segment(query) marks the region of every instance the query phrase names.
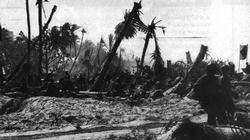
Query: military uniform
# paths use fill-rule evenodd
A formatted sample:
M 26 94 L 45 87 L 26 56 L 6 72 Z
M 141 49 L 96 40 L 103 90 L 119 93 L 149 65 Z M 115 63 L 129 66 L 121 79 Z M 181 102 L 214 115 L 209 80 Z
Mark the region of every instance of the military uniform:
M 218 115 L 218 108 L 219 104 L 217 98 L 218 100 L 219 90 L 219 81 L 217 76 L 212 76 L 204 75 L 196 82 L 194 86 L 195 98 L 198 99 L 203 109 L 207 112 L 208 116 L 208 124 L 215 125 L 216 123 L 216 118 Z

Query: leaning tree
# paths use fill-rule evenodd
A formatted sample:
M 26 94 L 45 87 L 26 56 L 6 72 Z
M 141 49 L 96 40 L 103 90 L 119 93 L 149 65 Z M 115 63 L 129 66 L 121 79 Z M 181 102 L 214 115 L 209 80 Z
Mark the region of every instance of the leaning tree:
M 138 29 L 140 31 L 147 30 L 147 28 L 145 24 L 141 21 L 140 16 L 140 9 L 142 8 L 141 4 L 141 0 L 139 3 L 135 2 L 134 1 L 134 6 L 131 12 L 126 12 L 124 17 L 124 21 L 120 23 L 116 26 L 116 32 L 115 30 L 116 38 L 114 45 L 109 53 L 107 58 L 103 65 L 99 74 L 90 90 L 93 91 L 100 91 L 102 88 L 102 84 L 103 86 L 104 79 L 111 63 L 121 42 L 124 38 L 128 39 L 134 37 Z
M 81 52 L 81 51 L 83 44 L 83 39 L 84 35 L 86 32 L 87 31 L 83 28 L 81 31 L 82 35 L 80 45 L 80 47 L 77 54 L 75 56 L 75 58 L 71 67 L 69 71 L 69 73 L 71 73 L 76 63 L 76 61 L 78 58 Z M 76 46 L 74 47 L 76 48 Z M 76 54 L 76 50 L 75 51 Z
M 156 22 L 155 23 L 156 16 L 151 22 L 150 26 L 149 24 L 148 27 L 146 36 L 143 50 L 140 63 L 140 67 L 138 75 L 139 76 L 141 75 L 143 68 L 144 62 L 146 51 L 148 47 L 148 45 L 150 38 L 153 38 L 155 33 L 156 28 L 160 28 L 162 29 L 164 34 L 165 34 L 165 28 L 167 27 L 162 26 L 158 26 L 156 25 L 162 21 L 160 20 Z M 156 49 L 156 54 L 160 54 L 158 52 L 160 51 L 158 51 L 159 49 L 158 44 L 157 42 Z M 155 41 L 157 41 L 156 39 Z
M 154 71 L 155 79 L 157 80 L 161 80 L 163 78 L 164 72 L 164 62 L 161 56 L 160 48 L 159 47 L 158 40 L 156 36 L 156 34 L 157 33 L 153 32 L 153 36 L 155 44 L 155 51 L 153 52 L 151 57 L 153 61 L 154 61 L 152 66 Z

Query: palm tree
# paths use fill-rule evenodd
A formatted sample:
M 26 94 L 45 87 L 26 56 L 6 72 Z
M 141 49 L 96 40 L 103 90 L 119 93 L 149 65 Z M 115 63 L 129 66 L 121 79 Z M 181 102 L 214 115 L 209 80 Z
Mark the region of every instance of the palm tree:
M 153 34 L 155 45 L 155 50 L 152 54 L 151 59 L 154 60 L 153 67 L 155 75 L 156 80 L 160 80 L 162 77 L 163 79 L 162 75 L 164 71 L 164 62 L 161 56 L 161 54 L 160 50 L 156 36 L 156 35 L 154 32 Z
M 145 56 L 148 45 L 150 38 L 152 38 L 154 36 L 156 27 L 160 28 L 164 31 L 162 32 L 165 33 L 165 30 L 163 30 L 167 27 L 161 26 L 156 26 L 160 21 L 161 23 L 161 20 L 156 22 L 155 23 L 156 16 L 151 22 L 150 26 L 149 24 L 148 26 L 148 30 L 147 32 L 145 41 L 143 50 L 141 58 L 140 70 L 139 71 L 138 76 L 140 76 L 142 72 L 144 63 Z
M 76 48 L 76 41 L 78 40 L 78 36 L 74 33 L 76 30 L 81 29 L 79 28 L 81 27 L 76 24 L 72 24 L 70 29 L 71 41 L 72 44 L 70 45 L 70 55 L 71 53 L 71 49 L 72 45 L 74 46 L 75 50 L 75 54 L 74 54 L 76 58 L 77 53 Z
M 67 22 L 63 24 L 60 28 L 61 43 L 61 45 L 65 45 L 63 46 L 67 47 L 69 46 L 70 47 L 70 51 L 69 53 L 70 55 L 72 42 L 70 41 L 72 41 L 71 32 L 71 27 L 70 23 Z
M 93 49 L 92 48 L 88 48 L 85 52 L 84 57 L 82 61 L 82 63 L 86 68 L 87 66 L 87 79 L 88 85 L 90 80 L 90 74 L 91 76 L 90 71 L 92 70 L 93 66 L 92 62 L 91 64 L 91 59 L 93 51 Z
M 75 64 L 77 59 L 79 56 L 83 45 L 82 44 L 84 35 L 86 32 L 86 30 L 84 28 L 81 30 L 82 34 L 80 45 L 80 47 L 77 54 L 76 55 L 74 61 L 70 70 L 69 73 L 71 73 Z M 76 50 L 75 51 L 76 53 Z
M 60 29 L 61 33 L 62 41 L 61 39 L 63 45 L 69 46 L 70 50 L 69 49 L 69 54 L 71 57 L 72 44 L 75 48 L 75 56 L 76 54 L 76 42 L 78 38 L 78 37 L 74 32 L 80 28 L 81 27 L 76 24 L 71 24 L 68 22 L 67 22 L 62 25 Z
M 116 36 L 116 40 L 110 52 L 109 53 L 107 58 L 100 72 L 91 89 L 89 90 L 97 91 L 101 90 L 104 79 L 106 74 L 113 59 L 113 58 L 116 54 L 116 52 L 121 42 L 124 38 L 128 39 L 134 37 L 134 36 L 136 33 L 137 29 L 140 30 L 140 27 L 143 25 L 139 17 L 140 13 L 140 11 L 138 11 L 142 8 L 141 4 L 141 0 L 139 3 L 134 2 L 134 6 L 131 12 L 126 12 L 124 18 L 125 20 L 117 25 L 116 28 L 115 32 Z

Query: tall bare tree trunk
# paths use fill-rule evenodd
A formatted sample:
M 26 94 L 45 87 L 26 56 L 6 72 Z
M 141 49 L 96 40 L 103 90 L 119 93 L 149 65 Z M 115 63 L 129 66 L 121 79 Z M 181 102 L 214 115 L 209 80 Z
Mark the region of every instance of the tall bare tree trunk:
M 187 64 L 192 64 L 193 62 L 192 61 L 190 52 L 188 52 L 190 51 L 186 52 L 186 56 Z
M 48 58 L 48 53 L 49 43 L 45 48 L 45 54 L 46 52 L 45 56 L 46 57 L 45 60 L 46 65 L 45 63 L 46 70 L 46 74 L 48 74 L 49 70 L 49 66 L 47 65 L 49 65 Z
M 38 70 L 38 80 L 39 84 L 41 82 L 42 70 L 42 62 L 43 50 L 42 35 L 42 27 L 43 29 L 42 25 L 43 27 L 42 22 L 42 8 L 43 0 L 38 0 L 38 15 L 39 31 L 39 55 Z
M 186 92 L 185 94 L 185 88 L 186 88 L 189 81 L 190 77 L 197 66 L 201 63 L 204 58 L 206 53 L 207 53 L 208 47 L 204 45 L 201 45 L 200 51 L 197 57 L 196 58 L 195 62 L 193 63 L 191 67 L 188 71 L 186 75 L 183 80 L 177 83 L 176 85 L 164 92 L 164 94 L 167 94 L 177 92 L 183 96 L 187 94 Z
M 30 20 L 29 5 L 29 0 L 26 0 L 26 8 L 27 20 L 28 34 L 27 50 L 27 56 L 28 54 L 27 58 L 27 62 L 29 65 L 30 61 L 30 58 L 31 50 L 30 46 L 31 34 Z
M 123 38 L 124 38 L 125 32 L 130 24 L 131 24 L 134 14 L 139 11 L 138 10 L 142 7 L 138 7 L 138 3 L 134 3 L 134 6 L 127 20 L 125 20 L 125 24 L 124 27 L 118 36 L 105 62 L 98 76 L 90 90 L 95 91 L 100 91 L 102 88 L 104 80 L 105 77 L 111 63 L 113 59 L 113 58 L 116 54 L 116 52 Z
M 146 51 L 148 47 L 148 45 L 150 38 L 150 33 L 147 33 L 145 41 L 143 50 L 141 58 L 141 61 L 139 73 L 138 75 L 141 75 L 143 68 L 144 62 Z

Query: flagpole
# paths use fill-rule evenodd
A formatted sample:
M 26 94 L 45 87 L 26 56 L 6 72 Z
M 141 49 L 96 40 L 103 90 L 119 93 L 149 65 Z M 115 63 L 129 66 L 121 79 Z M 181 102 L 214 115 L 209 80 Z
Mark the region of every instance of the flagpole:
M 240 72 L 240 64 L 241 52 L 240 54 L 241 50 L 241 46 L 239 49 L 239 59 L 238 68 L 238 72 Z
M 238 68 L 238 72 L 240 72 L 240 53 L 239 55 L 239 59 Z
M 248 62 L 248 44 L 246 45 L 247 47 L 247 55 L 246 62 Z

